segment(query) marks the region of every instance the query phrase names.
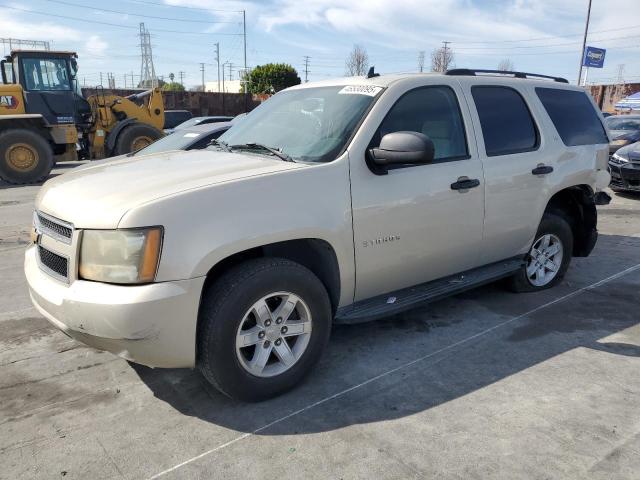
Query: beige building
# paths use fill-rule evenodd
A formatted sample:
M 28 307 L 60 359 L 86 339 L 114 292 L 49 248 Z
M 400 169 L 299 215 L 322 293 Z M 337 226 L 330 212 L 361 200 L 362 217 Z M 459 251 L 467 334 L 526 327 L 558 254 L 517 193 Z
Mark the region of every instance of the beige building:
M 225 80 L 223 88 L 223 83 L 221 79 L 220 84 L 220 89 L 218 89 L 218 81 L 210 82 L 205 82 L 205 88 L 206 92 L 214 92 L 219 93 L 220 91 L 224 91 L 224 93 L 240 93 L 241 89 L 241 80 Z

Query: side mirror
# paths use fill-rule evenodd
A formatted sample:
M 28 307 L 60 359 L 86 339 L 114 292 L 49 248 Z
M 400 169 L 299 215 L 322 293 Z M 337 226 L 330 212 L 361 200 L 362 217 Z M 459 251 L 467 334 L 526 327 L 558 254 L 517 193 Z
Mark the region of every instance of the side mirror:
M 370 150 L 371 157 L 373 161 L 377 166 L 384 167 L 391 165 L 404 164 L 427 164 L 433 162 L 435 151 L 434 144 L 430 138 L 422 133 L 410 131 L 400 131 L 387 134 L 381 139 L 380 146 Z

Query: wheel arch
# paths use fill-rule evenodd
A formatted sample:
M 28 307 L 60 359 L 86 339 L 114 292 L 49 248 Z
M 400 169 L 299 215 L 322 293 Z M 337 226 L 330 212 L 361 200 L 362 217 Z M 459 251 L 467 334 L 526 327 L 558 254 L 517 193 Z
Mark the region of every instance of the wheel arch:
M 225 272 L 247 260 L 255 258 L 268 257 L 284 258 L 303 265 L 315 274 L 324 285 L 328 293 L 332 308 L 332 312 L 334 315 L 339 303 L 341 290 L 340 268 L 336 252 L 329 242 L 316 238 L 301 238 L 271 243 L 258 246 L 234 253 L 219 261 L 208 270 L 203 292 Z
M 545 209 L 545 212 L 554 212 L 562 214 L 569 221 L 572 231 L 574 239 L 573 251 L 572 254 L 577 257 L 584 257 L 588 256 L 594 247 L 597 239 L 597 213 L 593 189 L 588 185 L 577 185 L 565 188 L 555 193 L 550 199 Z
M 0 115 L 0 132 L 16 129 L 16 130 L 23 129 L 32 130 L 39 134 L 53 146 L 54 143 L 49 126 L 45 119 L 40 115 Z
M 135 123 L 136 123 L 136 119 L 132 118 L 127 118 L 116 123 L 116 124 L 109 132 L 106 139 L 106 149 L 109 153 L 113 151 L 116 145 L 117 139 L 118 137 L 126 127 Z

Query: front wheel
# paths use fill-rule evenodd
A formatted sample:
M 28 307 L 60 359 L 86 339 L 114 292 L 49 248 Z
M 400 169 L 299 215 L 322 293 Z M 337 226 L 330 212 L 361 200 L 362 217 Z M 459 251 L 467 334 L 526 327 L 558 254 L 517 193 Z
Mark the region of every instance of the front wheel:
M 150 125 L 140 123 L 136 123 L 126 126 L 117 138 L 113 155 L 121 155 L 137 151 L 149 145 L 163 136 L 162 132 Z
M 526 257 L 526 262 L 520 271 L 510 278 L 510 288 L 517 292 L 528 292 L 540 290 L 552 287 L 561 281 L 569 266 L 573 249 L 573 235 L 570 225 L 562 215 L 548 212 L 544 214 L 531 248 Z
M 319 359 L 328 341 L 332 320 L 330 302 L 325 288 L 318 278 L 305 267 L 285 259 L 263 258 L 243 263 L 222 276 L 204 295 L 200 316 L 198 334 L 198 366 L 205 379 L 223 393 L 233 398 L 248 401 L 257 401 L 278 395 L 292 388 L 303 379 Z

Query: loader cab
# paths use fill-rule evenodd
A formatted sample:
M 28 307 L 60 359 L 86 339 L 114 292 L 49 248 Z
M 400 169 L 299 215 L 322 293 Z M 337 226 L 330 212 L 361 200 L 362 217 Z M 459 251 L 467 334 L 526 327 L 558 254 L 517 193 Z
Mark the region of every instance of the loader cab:
M 77 77 L 77 55 L 72 52 L 34 51 L 21 50 L 12 52 L 11 56 L 7 58 L 7 63 L 11 63 L 13 81 L 23 87 L 25 109 L 26 113 L 41 114 L 50 125 L 65 124 L 80 124 L 87 123 L 87 113 L 90 118 L 91 110 L 87 101 L 83 98 Z

